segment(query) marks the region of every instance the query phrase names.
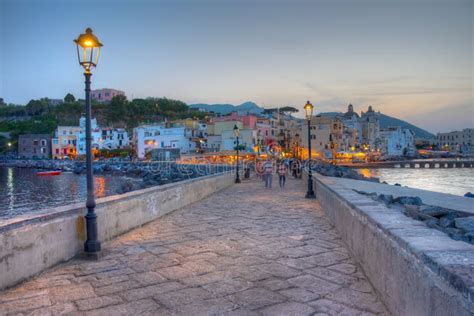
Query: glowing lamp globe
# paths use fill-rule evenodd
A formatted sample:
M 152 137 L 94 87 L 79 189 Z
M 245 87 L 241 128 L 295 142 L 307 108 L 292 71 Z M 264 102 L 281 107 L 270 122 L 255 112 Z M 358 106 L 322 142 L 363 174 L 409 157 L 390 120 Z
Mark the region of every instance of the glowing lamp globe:
M 234 125 L 234 135 L 237 137 L 241 136 L 240 135 L 240 131 L 237 125 Z
M 307 102 L 304 107 L 305 112 L 306 116 L 306 119 L 309 120 L 310 120 L 313 115 L 313 108 L 314 108 L 310 101 L 307 101 Z
M 87 28 L 83 34 L 80 34 L 78 38 L 74 40 L 77 46 L 77 51 L 79 64 L 85 69 L 86 73 L 90 73 L 92 68 L 97 66 L 99 59 L 100 52 L 100 48 L 103 46 L 98 39 L 93 33 L 91 28 Z

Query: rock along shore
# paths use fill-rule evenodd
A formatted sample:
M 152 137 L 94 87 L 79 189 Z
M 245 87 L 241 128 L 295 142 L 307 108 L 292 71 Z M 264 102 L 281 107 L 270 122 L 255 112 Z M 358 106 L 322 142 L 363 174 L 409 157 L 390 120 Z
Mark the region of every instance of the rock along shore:
M 93 170 L 94 174 L 108 174 L 126 177 L 134 179 L 126 180 L 116 192 L 120 194 L 139 189 L 152 186 L 165 184 L 198 177 L 230 170 L 233 167 L 222 165 L 200 165 L 178 164 L 174 162 L 141 162 L 119 161 L 94 161 L 93 166 Z M 5 160 L 0 162 L 0 166 L 19 168 L 26 168 L 36 170 L 60 170 L 64 172 L 72 172 L 78 175 L 86 173 L 86 165 L 85 161 L 58 160 Z
M 454 240 L 460 240 L 469 243 L 474 244 L 474 216 L 467 213 L 446 208 L 424 204 L 420 197 L 402 196 L 394 198 L 392 195 L 371 193 L 355 190 L 357 193 L 366 195 L 392 209 L 398 210 L 407 216 L 423 222 L 427 226 L 442 231 Z

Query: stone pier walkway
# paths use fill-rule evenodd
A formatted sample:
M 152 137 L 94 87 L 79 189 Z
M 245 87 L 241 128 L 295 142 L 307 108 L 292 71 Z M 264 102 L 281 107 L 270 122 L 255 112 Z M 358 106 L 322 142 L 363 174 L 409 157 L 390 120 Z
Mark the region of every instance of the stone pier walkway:
M 233 315 L 363 315 L 386 314 L 386 310 L 377 298 L 361 270 L 350 257 L 337 232 L 331 225 L 315 201 L 305 200 L 299 180 L 289 180 L 285 189 L 275 188 L 267 190 L 260 181 L 254 180 L 236 185 L 124 235 L 105 245 L 105 255 L 100 261 L 91 262 L 75 259 L 45 272 L 40 276 L 11 289 L 0 293 L 0 314 L 53 315 L 57 314 L 80 315 Z

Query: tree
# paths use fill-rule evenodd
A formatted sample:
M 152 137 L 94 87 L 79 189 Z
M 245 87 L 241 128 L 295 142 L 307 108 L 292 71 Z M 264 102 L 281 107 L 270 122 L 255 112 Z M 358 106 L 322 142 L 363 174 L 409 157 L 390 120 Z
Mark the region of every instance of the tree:
M 75 98 L 71 93 L 68 93 L 64 98 L 64 102 L 67 103 L 71 103 L 75 102 L 76 99 Z
M 4 99 L 0 97 L 0 106 L 6 106 L 7 105 L 4 101 Z
M 41 115 L 47 112 L 48 112 L 49 108 L 48 100 L 46 99 L 42 99 L 40 100 L 30 100 L 25 109 L 27 114 L 33 116 Z
M 295 113 L 299 111 L 299 110 L 293 107 L 287 106 L 280 108 L 280 113 Z
M 128 113 L 127 112 L 127 108 L 128 102 L 125 96 L 123 95 L 118 95 L 113 97 L 110 103 L 106 105 L 105 110 L 105 114 L 107 121 L 112 123 L 116 122 L 120 122 L 125 120 Z

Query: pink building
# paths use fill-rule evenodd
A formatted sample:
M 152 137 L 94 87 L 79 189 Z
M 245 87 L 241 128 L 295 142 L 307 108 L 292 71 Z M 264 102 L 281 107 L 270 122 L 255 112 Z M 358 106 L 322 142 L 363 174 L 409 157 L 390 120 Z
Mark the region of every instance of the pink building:
M 239 121 L 242 122 L 244 128 L 249 129 L 255 129 L 257 121 L 257 117 L 254 115 L 249 114 L 241 116 L 239 116 L 237 112 L 231 112 L 231 114 L 226 116 L 216 117 L 211 120 L 214 122 Z
M 126 94 L 122 91 L 114 89 L 105 88 L 103 89 L 92 90 L 91 93 L 91 98 L 99 102 L 110 102 L 114 96 L 120 95 L 124 95 Z

